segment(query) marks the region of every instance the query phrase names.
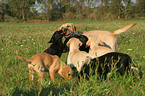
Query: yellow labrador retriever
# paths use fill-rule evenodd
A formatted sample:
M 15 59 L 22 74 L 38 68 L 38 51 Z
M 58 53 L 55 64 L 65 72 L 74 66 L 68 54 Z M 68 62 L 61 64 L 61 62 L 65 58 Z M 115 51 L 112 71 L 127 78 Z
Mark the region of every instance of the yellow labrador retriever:
M 102 41 L 105 45 L 106 46 L 113 50 L 114 52 L 116 49 L 117 45 L 117 41 L 115 35 L 118 34 L 122 33 L 126 31 L 130 28 L 134 26 L 135 25 L 137 24 L 135 23 L 128 25 L 120 29 L 113 31 L 106 31 L 96 30 L 84 32 L 83 33 L 82 35 L 84 35 L 88 37 L 93 36 L 97 37 L 98 39 Z M 60 27 L 59 27 L 58 31 L 59 30 L 63 27 L 67 29 L 68 28 L 70 30 L 74 30 L 74 31 L 72 31 L 73 33 L 76 32 L 76 31 L 76 28 L 75 27 L 67 27 L 67 25 L 71 26 L 75 26 L 74 25 L 73 23 L 68 23 L 64 24 Z
M 84 51 L 80 51 L 79 48 L 80 45 L 81 47 L 82 43 L 79 39 L 75 38 L 70 38 L 72 39 L 68 39 L 70 40 L 65 44 L 70 47 L 70 48 L 67 59 L 67 65 L 73 64 L 76 68 L 78 72 L 80 72 L 82 67 L 83 67 L 84 64 L 87 64 L 87 66 L 90 62 L 91 57 L 92 59 L 97 57 L 95 56 L 93 56 L 88 53 Z
M 29 59 L 24 59 L 21 57 L 17 55 L 15 56 L 20 59 L 21 59 L 21 60 L 26 62 L 30 62 L 30 64 L 28 64 L 29 72 L 29 78 L 30 76 L 29 80 L 33 80 L 33 77 L 34 71 L 38 74 L 39 78 L 38 76 L 38 81 L 42 81 L 43 75 L 45 70 L 49 70 L 50 76 L 52 81 L 55 82 L 55 73 L 58 72 L 63 78 L 68 79 L 72 79 L 72 76 L 73 72 L 69 66 L 68 66 L 58 58 L 59 57 L 55 55 L 51 55 L 44 52 L 40 53 L 39 53 L 33 56 Z
M 98 40 L 101 40 L 105 45 L 106 46 L 110 48 L 114 51 L 116 50 L 117 42 L 115 35 L 118 34 L 119 34 L 126 31 L 130 28 L 134 26 L 135 25 L 137 24 L 135 23 L 128 25 L 122 28 L 111 32 L 109 31 L 103 31 L 97 30 L 85 32 L 82 34 L 88 37 L 93 36 L 94 36 L 98 38 Z
M 99 42 L 102 46 L 103 44 L 103 43 L 95 37 L 89 37 L 87 42 L 86 43 L 87 46 L 90 46 L 89 54 L 99 57 L 110 52 L 115 52 L 113 50 L 107 47 L 101 46 L 99 46 Z
M 71 32 L 71 35 L 74 34 L 75 30 L 76 32 L 76 28 L 73 23 L 66 23 L 62 25 L 58 28 L 58 31 L 62 30 L 63 31 L 64 31 L 66 30 L 66 32 L 67 30 L 66 35 L 69 35 Z

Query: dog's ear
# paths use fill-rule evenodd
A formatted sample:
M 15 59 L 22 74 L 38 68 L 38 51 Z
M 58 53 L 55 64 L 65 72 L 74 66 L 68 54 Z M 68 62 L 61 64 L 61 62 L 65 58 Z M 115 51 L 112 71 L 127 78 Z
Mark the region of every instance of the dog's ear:
M 70 42 L 69 40 L 66 44 L 67 48 L 68 46 L 69 48 Z
M 52 38 L 49 42 L 48 40 L 48 43 L 52 43 Z
M 70 38 L 66 44 L 67 47 L 69 47 L 71 42 L 71 40 Z
M 60 74 L 64 79 L 66 79 L 68 72 L 68 68 L 65 66 L 63 66 L 61 71 Z
M 55 32 L 48 43 L 54 43 L 55 41 L 56 34 Z
M 54 42 L 54 38 L 53 37 L 50 39 L 51 40 L 47 42 L 49 43 L 53 43 Z
M 58 28 L 58 31 L 62 30 L 63 27 L 62 26 Z
M 64 79 L 70 79 L 68 80 L 72 79 L 72 75 L 73 73 L 72 69 L 68 66 L 65 66 L 62 71 L 61 74 L 63 78 L 64 76 Z
M 83 44 L 80 40 L 79 45 L 80 46 L 84 45 Z
M 90 46 L 90 42 L 89 39 L 86 43 L 87 46 Z
M 72 22 L 73 34 L 76 30 L 76 28 Z

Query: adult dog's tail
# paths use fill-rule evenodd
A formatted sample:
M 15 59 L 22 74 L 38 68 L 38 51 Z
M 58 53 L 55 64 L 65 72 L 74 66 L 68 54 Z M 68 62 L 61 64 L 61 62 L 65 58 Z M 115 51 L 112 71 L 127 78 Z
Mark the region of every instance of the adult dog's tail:
M 15 56 L 21 60 L 21 61 L 26 62 L 32 62 L 32 59 L 25 59 L 17 55 Z
M 111 32 L 114 34 L 119 34 L 126 31 L 130 28 L 136 25 L 136 23 L 134 23 L 129 25 L 128 25 L 120 29 L 113 31 Z

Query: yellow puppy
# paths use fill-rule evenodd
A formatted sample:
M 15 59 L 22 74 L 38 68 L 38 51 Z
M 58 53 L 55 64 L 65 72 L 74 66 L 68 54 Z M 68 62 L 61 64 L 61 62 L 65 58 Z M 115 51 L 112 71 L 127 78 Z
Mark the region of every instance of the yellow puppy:
M 98 38 L 98 40 L 101 40 L 105 45 L 106 46 L 110 48 L 114 51 L 116 50 L 117 42 L 115 35 L 118 34 L 119 34 L 126 31 L 130 28 L 134 26 L 135 25 L 137 24 L 135 23 L 128 25 L 122 28 L 111 32 L 109 31 L 103 31 L 97 30 L 85 32 L 82 34 L 88 37 L 92 36 L 96 36 L 94 37 Z
M 90 46 L 89 54 L 99 57 L 110 52 L 114 52 L 114 51 L 107 47 L 101 46 L 99 46 L 99 42 L 100 43 L 103 45 L 104 44 L 95 37 L 89 37 L 87 42 L 86 45 L 89 46 Z
M 72 79 L 72 76 L 73 72 L 69 66 L 68 66 L 58 58 L 59 57 L 55 55 L 51 55 L 44 52 L 40 53 L 39 53 L 33 56 L 29 59 L 24 59 L 21 57 L 17 55 L 15 56 L 18 58 L 22 60 L 23 61 L 30 62 L 30 64 L 28 64 L 29 72 L 29 78 L 30 76 L 29 80 L 33 80 L 33 77 L 34 71 L 38 74 L 39 78 L 38 76 L 38 81 L 42 81 L 43 75 L 45 70 L 49 70 L 50 76 L 52 81 L 55 82 L 55 73 L 58 72 L 63 78 L 68 79 Z
M 67 59 L 67 63 L 68 65 L 72 64 L 76 67 L 78 72 L 80 72 L 82 67 L 83 67 L 84 64 L 89 64 L 90 62 L 91 57 L 92 59 L 97 57 L 95 56 L 93 56 L 88 53 L 84 51 L 80 51 L 79 48 L 80 45 L 81 47 L 82 43 L 79 39 L 75 38 L 72 38 L 68 40 L 70 41 L 67 42 L 67 46 L 71 47 L 70 48 Z

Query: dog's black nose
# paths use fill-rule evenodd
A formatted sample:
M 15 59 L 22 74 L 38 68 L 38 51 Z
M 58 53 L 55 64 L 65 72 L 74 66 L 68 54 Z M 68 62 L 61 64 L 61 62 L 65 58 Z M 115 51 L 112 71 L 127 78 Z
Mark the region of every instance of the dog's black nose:
M 64 32 L 67 32 L 68 30 L 69 29 L 64 29 Z

